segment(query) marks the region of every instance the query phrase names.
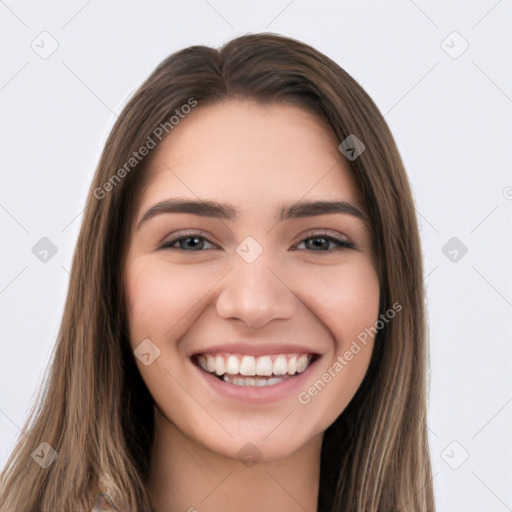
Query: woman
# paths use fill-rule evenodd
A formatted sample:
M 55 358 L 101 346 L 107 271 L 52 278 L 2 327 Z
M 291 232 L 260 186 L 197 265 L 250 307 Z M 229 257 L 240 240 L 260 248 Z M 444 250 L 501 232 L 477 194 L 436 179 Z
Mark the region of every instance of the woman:
M 258 34 L 236 38 L 219 50 L 196 45 L 177 52 L 160 64 L 123 110 L 109 137 L 91 187 L 71 271 L 70 286 L 51 373 L 39 411 L 33 411 L 2 476 L 1 510 L 124 510 L 143 511 L 207 510 L 434 511 L 434 502 L 426 423 L 427 347 L 420 243 L 410 187 L 393 138 L 381 114 L 363 89 L 333 61 L 304 43 L 276 35 Z

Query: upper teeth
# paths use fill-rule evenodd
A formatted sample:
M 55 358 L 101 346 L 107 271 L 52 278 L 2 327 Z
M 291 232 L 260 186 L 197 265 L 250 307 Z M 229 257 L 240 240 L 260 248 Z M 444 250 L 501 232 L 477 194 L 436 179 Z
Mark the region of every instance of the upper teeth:
M 311 359 L 311 354 L 284 354 L 259 356 L 228 354 L 215 355 L 207 354 L 202 354 L 197 357 L 199 365 L 206 371 L 220 376 L 226 373 L 234 375 L 239 374 L 246 376 L 269 376 L 274 375 L 279 376 L 287 374 L 292 375 L 296 373 L 302 373 L 307 367 Z

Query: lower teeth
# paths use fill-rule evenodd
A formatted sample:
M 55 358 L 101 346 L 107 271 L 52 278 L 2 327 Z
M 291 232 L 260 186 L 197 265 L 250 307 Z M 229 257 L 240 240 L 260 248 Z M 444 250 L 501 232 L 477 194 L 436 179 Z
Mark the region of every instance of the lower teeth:
M 241 386 L 269 386 L 277 384 L 285 380 L 290 377 L 272 377 L 268 378 L 264 377 L 247 377 L 232 375 L 225 373 L 221 378 L 225 382 L 236 385 Z

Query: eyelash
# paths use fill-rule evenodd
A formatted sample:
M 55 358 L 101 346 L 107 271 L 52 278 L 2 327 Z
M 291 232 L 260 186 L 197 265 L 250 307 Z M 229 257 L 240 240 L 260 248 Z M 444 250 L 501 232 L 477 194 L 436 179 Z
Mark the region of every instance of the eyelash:
M 311 250 L 308 252 L 318 252 L 320 253 L 325 252 L 340 251 L 348 249 L 356 249 L 355 245 L 351 242 L 332 236 L 325 232 L 311 233 L 305 238 L 302 239 L 297 245 L 308 240 L 318 238 L 322 238 L 329 242 L 333 242 L 336 246 L 334 248 L 325 250 L 323 249 L 315 250 Z M 215 245 L 205 237 L 198 233 L 191 232 L 191 233 L 174 238 L 169 241 L 162 244 L 158 249 L 174 250 L 176 249 L 188 252 L 202 252 L 205 250 L 211 250 L 213 249 L 188 250 L 177 247 L 171 247 L 175 244 L 181 241 L 193 238 L 196 238 L 205 241 L 213 245 Z

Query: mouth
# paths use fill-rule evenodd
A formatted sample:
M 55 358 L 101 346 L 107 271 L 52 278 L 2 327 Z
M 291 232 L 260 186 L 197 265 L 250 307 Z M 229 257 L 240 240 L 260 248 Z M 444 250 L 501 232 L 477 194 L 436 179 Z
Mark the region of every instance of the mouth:
M 253 387 L 274 386 L 288 380 L 296 378 L 301 374 L 318 358 L 318 354 L 304 353 L 290 353 L 259 355 L 220 353 L 202 353 L 192 356 L 193 363 L 203 371 L 229 384 L 236 386 L 248 386 Z

